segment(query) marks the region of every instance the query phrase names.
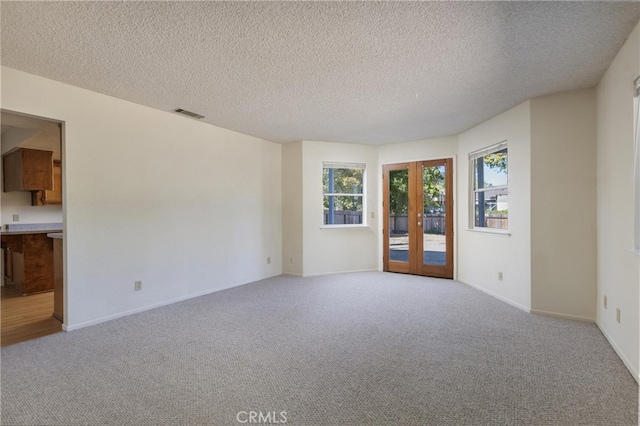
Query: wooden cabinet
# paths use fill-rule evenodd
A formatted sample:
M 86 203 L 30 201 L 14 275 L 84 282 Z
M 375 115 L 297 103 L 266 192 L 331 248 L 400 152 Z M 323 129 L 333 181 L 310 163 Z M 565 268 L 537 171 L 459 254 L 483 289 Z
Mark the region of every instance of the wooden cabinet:
M 46 233 L 34 234 L 2 235 L 1 242 L 5 264 L 5 285 L 13 287 L 17 291 L 24 295 L 53 290 L 54 286 L 54 270 L 53 243 L 51 238 L 47 237 Z
M 53 160 L 53 190 L 32 191 L 32 206 L 52 205 L 50 204 L 61 205 L 62 203 L 62 166 L 60 160 Z
M 20 284 L 24 282 L 24 260 L 22 240 L 14 236 L 7 238 L 3 236 L 2 243 L 4 262 L 5 285 L 13 285 L 16 289 L 16 284 Z
M 53 190 L 53 151 L 47 151 L 21 148 L 9 152 L 2 157 L 3 161 L 3 192 L 20 191 L 26 191 Z
M 63 310 L 64 306 L 63 299 L 63 240 L 60 238 L 55 238 L 53 241 L 54 269 L 54 309 L 53 316 L 60 321 L 64 323 L 64 314 Z

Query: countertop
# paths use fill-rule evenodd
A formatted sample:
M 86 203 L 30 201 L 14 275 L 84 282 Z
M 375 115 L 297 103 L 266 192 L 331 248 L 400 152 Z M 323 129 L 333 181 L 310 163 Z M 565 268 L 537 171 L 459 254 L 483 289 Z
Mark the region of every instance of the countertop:
M 6 231 L 4 230 L 0 231 L 0 235 L 17 235 L 36 234 L 61 233 L 63 229 L 51 229 L 43 230 L 37 229 L 39 230 L 18 230 Z
M 63 223 L 13 223 L 4 225 L 4 229 L 0 230 L 0 235 L 20 235 L 49 233 L 62 232 L 63 228 Z

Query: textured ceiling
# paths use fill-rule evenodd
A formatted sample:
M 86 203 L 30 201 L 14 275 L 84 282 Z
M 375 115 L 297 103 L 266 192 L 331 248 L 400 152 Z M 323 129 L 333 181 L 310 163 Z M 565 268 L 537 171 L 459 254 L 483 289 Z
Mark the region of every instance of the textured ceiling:
M 206 122 L 273 141 L 314 140 L 382 144 L 457 134 L 531 97 L 595 86 L 640 17 L 640 2 L 600 2 L 13 2 L 1 1 L 2 65 L 167 111 L 179 107 L 202 114 Z

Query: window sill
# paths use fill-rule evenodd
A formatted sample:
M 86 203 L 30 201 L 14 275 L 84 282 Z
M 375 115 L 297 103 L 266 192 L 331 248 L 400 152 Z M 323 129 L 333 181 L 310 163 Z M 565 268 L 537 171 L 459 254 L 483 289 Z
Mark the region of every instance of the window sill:
M 475 228 L 471 229 L 467 229 L 467 231 L 472 232 L 484 234 L 489 234 L 504 237 L 510 237 L 511 233 L 507 230 L 496 229 L 488 228 Z
M 640 257 L 640 251 L 637 251 L 633 249 L 629 249 L 625 250 L 632 254 L 636 256 Z
M 347 224 L 345 225 L 324 225 L 320 226 L 320 229 L 335 229 L 354 228 L 370 228 L 369 225 L 363 224 Z

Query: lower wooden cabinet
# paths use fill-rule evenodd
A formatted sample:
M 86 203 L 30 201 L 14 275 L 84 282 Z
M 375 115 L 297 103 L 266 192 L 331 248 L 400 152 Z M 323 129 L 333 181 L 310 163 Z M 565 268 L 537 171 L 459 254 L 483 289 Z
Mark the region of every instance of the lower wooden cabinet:
M 63 296 L 64 292 L 63 287 L 63 241 L 60 237 L 53 240 L 54 268 L 54 309 L 53 316 L 60 321 L 64 323 L 64 315 L 63 308 L 64 310 Z
M 5 285 L 12 287 L 21 294 L 25 295 L 53 290 L 54 286 L 54 274 L 53 241 L 44 233 L 35 234 L 2 235 L 1 239 L 5 266 Z

